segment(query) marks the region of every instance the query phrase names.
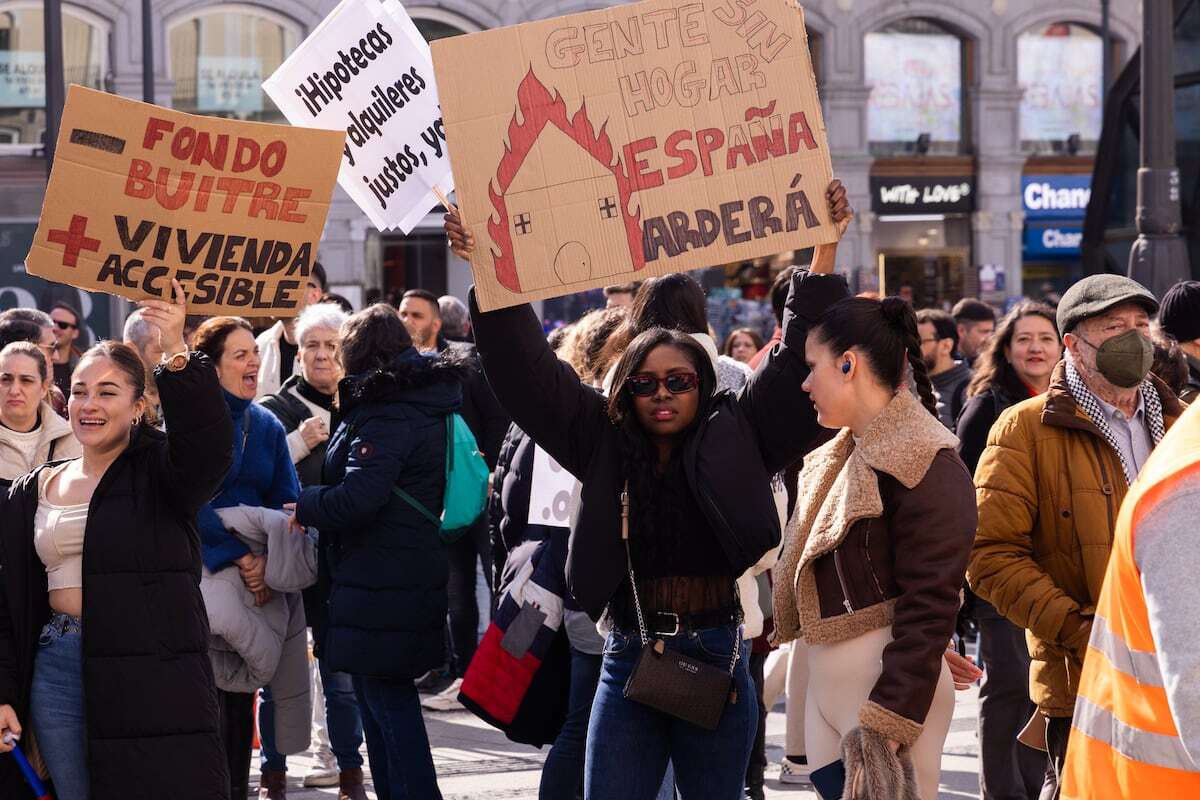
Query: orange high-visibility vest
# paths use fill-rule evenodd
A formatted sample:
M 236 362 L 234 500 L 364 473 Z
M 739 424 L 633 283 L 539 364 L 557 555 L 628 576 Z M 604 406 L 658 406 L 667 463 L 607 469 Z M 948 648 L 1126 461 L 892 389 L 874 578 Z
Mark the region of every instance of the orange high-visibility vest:
M 1139 800 L 1143 798 L 1200 798 L 1200 765 L 1194 764 L 1184 748 L 1170 710 L 1133 550 L 1141 519 L 1186 478 L 1200 474 L 1200 407 L 1192 407 L 1183 415 L 1151 455 L 1122 506 L 1080 682 L 1061 787 L 1064 800 Z

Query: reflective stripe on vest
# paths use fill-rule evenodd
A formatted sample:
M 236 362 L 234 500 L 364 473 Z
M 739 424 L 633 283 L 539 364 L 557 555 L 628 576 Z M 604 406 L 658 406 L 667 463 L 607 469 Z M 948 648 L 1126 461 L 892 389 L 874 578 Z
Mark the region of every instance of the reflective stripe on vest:
M 1125 499 L 1115 526 L 1111 554 L 1092 625 L 1092 632 L 1079 683 L 1071 735 L 1060 784 L 1063 800 L 1122 800 L 1200 798 L 1200 770 L 1181 739 L 1169 701 L 1134 548 L 1147 512 L 1169 497 L 1183 481 L 1200 477 L 1200 406 L 1189 408 L 1154 451 Z
M 1163 680 L 1155 653 L 1130 648 L 1123 639 L 1113 631 L 1104 617 L 1097 614 L 1094 618 L 1089 647 L 1103 653 L 1117 670 L 1133 678 L 1142 686 L 1163 687 Z
M 1200 772 L 1192 762 L 1179 737 L 1148 732 L 1126 724 L 1117 718 L 1109 711 L 1094 704 L 1081 695 L 1077 697 L 1072 728 L 1107 745 L 1120 754 L 1135 761 L 1159 767 L 1190 772 Z

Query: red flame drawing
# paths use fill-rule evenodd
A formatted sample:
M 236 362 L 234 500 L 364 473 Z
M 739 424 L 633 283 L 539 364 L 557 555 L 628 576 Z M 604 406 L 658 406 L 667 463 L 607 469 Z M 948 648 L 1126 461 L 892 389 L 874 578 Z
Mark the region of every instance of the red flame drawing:
M 642 243 L 641 212 L 631 213 L 629 209 L 634 183 L 626 177 L 619 159 L 614 159 L 614 149 L 606 130 L 606 122 L 596 133 L 587 114 L 586 99 L 572 118 L 568 119 L 565 101 L 557 91 L 553 94 L 535 77 L 531 66 L 517 90 L 518 105 L 508 128 L 508 142 L 498 166 L 495 181 L 489 183 L 489 195 L 499 218 L 488 217 L 488 230 L 499 251 L 493 253 L 497 278 L 500 284 L 515 292 L 522 292 L 513 249 L 505 194 L 546 125 L 551 123 L 569 137 L 613 174 L 618 186 L 619 202 L 634 270 L 643 269 L 645 262 Z M 518 112 L 523 121 L 518 122 Z

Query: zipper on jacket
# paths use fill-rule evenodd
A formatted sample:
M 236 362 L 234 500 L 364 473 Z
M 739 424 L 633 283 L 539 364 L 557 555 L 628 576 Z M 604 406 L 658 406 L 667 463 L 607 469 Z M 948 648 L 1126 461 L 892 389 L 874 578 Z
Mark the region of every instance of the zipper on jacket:
M 864 557 L 866 561 L 873 581 L 875 585 L 881 602 L 887 599 L 879 582 L 870 557 L 869 544 L 869 537 L 874 519 L 867 520 L 867 528 L 864 537 Z
M 855 610 L 849 598 L 848 587 L 843 572 L 841 562 L 841 552 L 840 546 L 833 551 L 835 571 L 843 594 L 843 605 L 848 613 L 853 615 Z

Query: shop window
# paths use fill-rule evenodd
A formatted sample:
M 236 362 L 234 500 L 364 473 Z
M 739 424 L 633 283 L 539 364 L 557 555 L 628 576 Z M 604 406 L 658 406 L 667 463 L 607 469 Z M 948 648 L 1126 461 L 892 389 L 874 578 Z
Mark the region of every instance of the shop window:
M 183 111 L 243 120 L 282 122 L 286 120 L 261 88 L 262 81 L 273 73 L 298 45 L 301 37 L 299 26 L 277 15 L 244 7 L 213 7 L 176 23 L 168 30 L 168 50 L 170 73 L 174 82 L 173 107 Z
M 0 3 L 0 129 L 0 144 L 41 144 L 46 124 L 44 111 L 45 95 L 44 23 L 41 2 Z M 63 32 L 64 83 L 102 89 L 108 68 L 108 26 L 96 17 L 70 7 L 63 7 Z
M 1033 154 L 1065 154 L 1094 153 L 1102 124 L 1102 99 L 1101 82 L 1103 55 L 1101 37 L 1085 26 L 1064 22 L 1051 24 L 1019 35 L 1017 43 L 1018 81 L 1024 92 L 1020 106 L 1020 135 L 1023 152 Z
M 907 19 L 866 35 L 864 41 L 865 79 L 871 90 L 868 102 L 868 135 L 870 151 L 875 156 L 920 155 L 957 155 L 965 151 L 962 140 L 966 128 L 962 88 L 965 82 L 966 44 L 960 36 L 933 21 L 922 19 Z

